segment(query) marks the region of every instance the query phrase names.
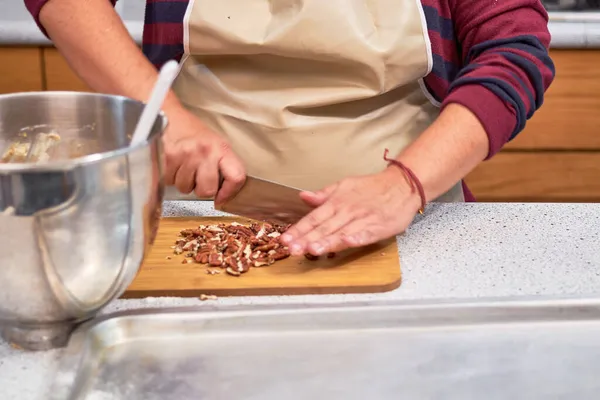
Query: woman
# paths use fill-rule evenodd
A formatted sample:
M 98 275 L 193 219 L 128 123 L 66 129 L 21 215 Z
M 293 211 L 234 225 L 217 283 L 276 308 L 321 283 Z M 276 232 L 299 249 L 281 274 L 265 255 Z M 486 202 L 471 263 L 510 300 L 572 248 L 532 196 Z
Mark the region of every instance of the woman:
M 132 40 L 108 0 L 24 0 L 32 14 L 81 78 L 94 90 L 146 100 L 156 77 L 156 68 L 171 58 L 182 58 L 182 70 L 164 107 L 171 124 L 164 137 L 167 160 L 166 181 L 185 193 L 193 191 L 203 197 L 216 195 L 217 203 L 237 193 L 247 173 L 305 189 L 302 199 L 316 208 L 282 237 L 295 255 L 310 252 L 317 255 L 376 242 L 404 231 L 427 201 L 473 201 L 461 179 L 521 131 L 525 123 L 542 104 L 544 93 L 554 78 L 554 66 L 548 55 L 549 37 L 546 12 L 539 0 L 386 0 L 356 1 L 334 0 L 147 0 L 143 54 Z M 219 172 L 226 178 L 217 194 Z

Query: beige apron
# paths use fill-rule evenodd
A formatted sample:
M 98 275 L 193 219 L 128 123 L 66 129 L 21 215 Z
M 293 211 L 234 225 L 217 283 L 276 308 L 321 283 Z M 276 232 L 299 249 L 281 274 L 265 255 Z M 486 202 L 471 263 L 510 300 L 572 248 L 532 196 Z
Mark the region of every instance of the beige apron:
M 308 190 L 316 190 L 346 177 L 380 172 L 387 166 L 382 154 L 387 147 L 394 156 L 419 136 L 438 115 L 439 110 L 425 90 L 421 79 L 432 70 L 432 54 L 420 0 L 190 0 L 184 22 L 185 55 L 181 72 L 174 85 L 175 91 L 184 105 L 198 116 L 211 128 L 225 137 L 244 162 L 249 174 Z M 465 201 L 459 181 L 449 192 L 440 197 L 437 201 Z

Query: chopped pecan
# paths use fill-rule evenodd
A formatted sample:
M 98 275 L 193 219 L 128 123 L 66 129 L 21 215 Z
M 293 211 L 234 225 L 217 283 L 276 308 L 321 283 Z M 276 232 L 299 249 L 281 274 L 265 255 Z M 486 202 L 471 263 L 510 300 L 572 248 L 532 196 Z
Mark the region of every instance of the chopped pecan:
M 256 234 L 261 231 L 262 226 L 260 224 L 256 223 L 252 223 L 250 226 L 250 229 L 254 232 L 252 233 Z
M 277 249 L 279 247 L 279 243 L 271 243 L 267 244 L 256 247 L 255 251 L 266 252 Z
M 241 272 L 242 273 L 247 272 L 250 268 L 250 263 L 247 259 L 243 258 L 237 260 L 237 271 Z
M 281 234 L 288 230 L 291 226 L 291 224 L 286 224 L 288 225 L 279 225 L 276 230 Z
M 216 226 L 212 225 L 214 226 L 209 226 L 207 229 L 208 232 L 215 234 L 223 233 L 224 229 L 220 226 Z
M 231 255 L 229 256 L 225 256 L 224 259 L 223 263 L 228 267 L 237 268 L 237 262 L 236 264 L 237 259 L 235 256 L 231 256 Z
M 210 251 L 207 249 L 197 253 L 194 258 L 196 262 L 203 264 L 207 264 L 208 263 Z
M 249 237 L 254 236 L 254 232 L 250 229 L 249 228 L 242 225 L 237 225 L 235 226 L 230 226 L 226 228 L 228 232 L 240 235 L 240 236 L 244 236 Z
M 288 249 L 286 248 L 281 248 L 279 249 L 272 252 L 274 253 L 269 252 L 271 257 L 276 261 L 277 261 L 290 257 L 290 253 Z
M 208 261 L 209 265 L 214 266 L 221 266 L 223 263 L 223 254 L 218 252 L 211 252 L 208 257 Z
M 239 276 L 248 271 L 252 267 L 262 267 L 271 265 L 277 261 L 290 257 L 289 249 L 280 242 L 280 236 L 290 225 L 273 225 L 266 223 L 249 222 L 248 226 L 237 223 L 227 224 L 201 225 L 193 229 L 185 229 L 180 232 L 180 238 L 175 241 L 174 253 L 179 254 L 186 253 L 189 258 L 185 262 L 195 261 L 202 264 L 207 264 L 212 267 L 224 268 L 227 273 L 234 276 Z M 319 258 L 307 254 L 305 258 L 312 259 Z
M 257 259 L 252 262 L 254 267 L 260 267 L 272 265 L 275 261 L 273 258 L 269 257 L 263 257 L 259 259 Z
M 252 249 L 251 245 L 247 244 L 246 244 L 243 249 L 242 254 L 243 257 L 247 259 L 249 259 L 250 258 L 252 253 Z

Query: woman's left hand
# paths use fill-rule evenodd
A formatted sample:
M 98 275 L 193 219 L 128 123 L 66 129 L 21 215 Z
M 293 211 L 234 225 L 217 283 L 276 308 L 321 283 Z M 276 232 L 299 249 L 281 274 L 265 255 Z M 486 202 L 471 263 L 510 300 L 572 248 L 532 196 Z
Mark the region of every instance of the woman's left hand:
M 406 230 L 421 206 L 421 200 L 418 192 L 413 190 L 403 171 L 395 166 L 391 166 L 382 172 L 371 175 L 348 178 L 317 192 L 302 192 L 301 197 L 307 203 L 316 208 L 282 235 L 281 241 L 288 246 L 292 255 L 302 255 L 308 253 L 317 256 L 346 249 L 365 246 L 394 236 Z

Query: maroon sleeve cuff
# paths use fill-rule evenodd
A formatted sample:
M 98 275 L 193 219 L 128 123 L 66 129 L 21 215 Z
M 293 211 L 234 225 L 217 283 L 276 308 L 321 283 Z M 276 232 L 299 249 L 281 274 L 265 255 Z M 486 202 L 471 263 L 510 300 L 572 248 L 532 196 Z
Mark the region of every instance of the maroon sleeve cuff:
M 483 126 L 488 136 L 489 142 L 489 151 L 486 159 L 490 158 L 498 152 L 509 140 L 515 128 L 517 120 L 515 111 L 501 99 L 491 91 L 480 85 L 472 84 L 468 84 L 457 87 L 449 93 L 442 103 L 441 110 L 449 104 L 454 103 L 459 104 L 465 107 L 475 114 Z
M 30 13 L 33 17 L 38 27 L 45 36 L 49 38 L 48 34 L 42 25 L 39 19 L 39 15 L 42 8 L 49 0 L 25 0 L 26 7 Z

